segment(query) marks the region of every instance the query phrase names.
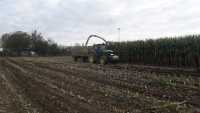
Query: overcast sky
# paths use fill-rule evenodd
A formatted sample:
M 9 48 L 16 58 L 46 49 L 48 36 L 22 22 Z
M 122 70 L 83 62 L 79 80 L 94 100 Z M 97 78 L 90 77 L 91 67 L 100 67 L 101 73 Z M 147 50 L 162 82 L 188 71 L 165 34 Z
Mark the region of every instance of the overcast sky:
M 125 41 L 128 40 L 134 40 L 154 38 L 169 36 L 173 36 L 189 34 L 200 34 L 200 0 L 0 0 L 0 35 L 7 32 L 20 31 L 32 32 L 35 28 L 36 29 L 41 32 L 46 38 L 50 38 L 60 44 L 64 45 L 68 45 L 73 44 L 78 42 L 80 43 L 85 42 L 86 38 L 91 34 L 97 34 L 111 41 L 118 41 L 118 32 L 117 28 L 121 27 L 121 40 Z

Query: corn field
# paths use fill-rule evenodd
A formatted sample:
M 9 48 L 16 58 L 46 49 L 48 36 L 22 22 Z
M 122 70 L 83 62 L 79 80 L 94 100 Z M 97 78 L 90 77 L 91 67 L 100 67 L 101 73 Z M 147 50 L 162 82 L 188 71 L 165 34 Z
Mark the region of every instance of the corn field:
M 98 65 L 87 63 L 79 63 L 73 62 L 73 58 L 64 56 L 65 57 L 1 57 L 0 60 L 0 113 L 200 113 L 200 98 L 199 94 L 200 90 L 200 81 L 199 72 L 193 70 L 170 68 L 155 66 L 132 65 L 122 64 Z
M 200 63 L 200 35 L 187 35 L 189 36 L 179 37 L 174 37 L 168 38 L 170 37 L 160 39 L 152 40 L 153 39 L 142 41 L 135 41 L 129 42 L 131 41 L 125 42 L 112 42 L 109 46 L 109 48 L 115 51 L 120 56 L 121 62 L 126 62 L 139 64 L 152 65 L 166 66 L 179 67 L 199 67 Z

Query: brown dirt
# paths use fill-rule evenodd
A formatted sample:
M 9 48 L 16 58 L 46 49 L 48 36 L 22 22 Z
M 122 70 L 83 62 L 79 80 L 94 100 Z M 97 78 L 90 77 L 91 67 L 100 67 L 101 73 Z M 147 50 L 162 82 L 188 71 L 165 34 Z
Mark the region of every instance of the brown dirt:
M 195 70 L 189 69 L 182 69 L 168 68 L 122 64 L 108 65 L 104 66 L 85 63 L 73 63 L 70 58 L 64 57 L 45 57 L 31 58 L 25 57 L 27 58 L 1 58 L 0 61 L 0 113 L 200 113 L 200 77 Z

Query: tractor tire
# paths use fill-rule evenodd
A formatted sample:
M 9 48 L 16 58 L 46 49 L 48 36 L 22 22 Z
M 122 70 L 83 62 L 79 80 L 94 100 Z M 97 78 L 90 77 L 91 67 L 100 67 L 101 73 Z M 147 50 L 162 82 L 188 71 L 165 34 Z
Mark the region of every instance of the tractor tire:
M 102 65 L 103 65 L 107 64 L 107 60 L 106 57 L 102 57 L 99 59 L 99 63 Z
M 90 63 L 95 63 L 95 59 L 94 56 L 89 56 L 89 60 L 88 58 L 89 62 Z

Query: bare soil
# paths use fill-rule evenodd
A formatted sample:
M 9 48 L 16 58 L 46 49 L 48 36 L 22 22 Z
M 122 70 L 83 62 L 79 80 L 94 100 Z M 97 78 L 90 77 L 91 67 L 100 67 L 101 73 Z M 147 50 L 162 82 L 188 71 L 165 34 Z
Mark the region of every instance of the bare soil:
M 200 113 L 200 73 L 194 69 L 182 69 L 150 66 L 146 66 L 125 64 L 111 64 L 103 66 L 101 65 L 85 63 L 75 63 L 68 57 L 24 57 L 16 58 L 0 58 L 0 113 Z

